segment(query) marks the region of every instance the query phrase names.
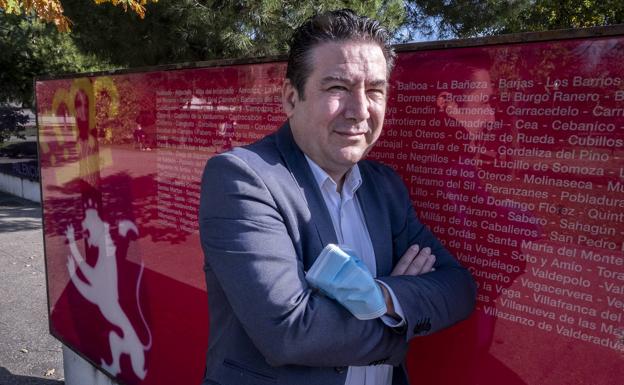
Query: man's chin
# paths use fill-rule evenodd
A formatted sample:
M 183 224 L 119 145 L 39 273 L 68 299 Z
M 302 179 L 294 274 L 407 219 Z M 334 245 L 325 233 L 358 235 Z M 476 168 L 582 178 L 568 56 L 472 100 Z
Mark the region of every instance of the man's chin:
M 364 159 L 368 151 L 362 151 L 358 149 L 359 150 L 342 151 L 342 161 L 341 163 L 346 166 L 351 167 L 357 163 L 361 160 Z

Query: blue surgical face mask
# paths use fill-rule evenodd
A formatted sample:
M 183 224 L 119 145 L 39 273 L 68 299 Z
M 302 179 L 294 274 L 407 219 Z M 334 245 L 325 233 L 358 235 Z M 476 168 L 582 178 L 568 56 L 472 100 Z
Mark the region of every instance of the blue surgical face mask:
M 306 279 L 310 285 L 318 289 L 329 297 L 334 299 L 341 304 L 357 318 L 361 320 L 367 320 L 377 318 L 385 314 L 387 310 L 382 291 L 365 265 L 352 250 L 329 243 L 322 251 L 306 275 Z

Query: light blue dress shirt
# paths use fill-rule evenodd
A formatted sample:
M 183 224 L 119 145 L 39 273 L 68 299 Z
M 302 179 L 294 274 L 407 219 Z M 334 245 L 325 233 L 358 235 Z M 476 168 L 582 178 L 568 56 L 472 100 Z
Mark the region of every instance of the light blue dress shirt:
M 355 194 L 362 183 L 360 171 L 357 165 L 353 166 L 346 175 L 341 194 L 337 192 L 337 185 L 328 174 L 306 155 L 306 159 L 313 173 L 331 217 L 332 221 L 339 243 L 355 251 L 358 257 L 362 260 L 374 277 L 376 277 L 376 263 L 373 245 L 365 221 L 362 209 Z M 393 368 L 391 365 L 377 365 L 373 366 L 349 366 L 345 385 L 391 385 Z M 387 316 L 381 316 L 382 322 L 391 327 L 401 327 L 405 320 L 397 321 Z M 384 284 L 392 298 L 396 313 L 403 318 L 403 313 L 399 303 L 391 289 Z

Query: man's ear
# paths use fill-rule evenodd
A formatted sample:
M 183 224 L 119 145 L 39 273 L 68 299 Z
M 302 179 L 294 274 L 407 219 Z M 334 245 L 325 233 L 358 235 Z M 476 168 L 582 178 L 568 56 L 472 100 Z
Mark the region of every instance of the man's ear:
M 288 118 L 290 118 L 294 112 L 296 104 L 299 100 L 299 96 L 297 91 L 295 87 L 289 79 L 285 79 L 283 83 L 282 92 L 282 106 L 285 113 Z

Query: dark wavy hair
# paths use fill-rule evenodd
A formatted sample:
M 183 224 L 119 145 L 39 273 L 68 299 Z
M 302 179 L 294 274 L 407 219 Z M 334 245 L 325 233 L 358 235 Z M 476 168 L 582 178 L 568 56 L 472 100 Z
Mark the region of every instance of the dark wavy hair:
M 291 39 L 286 75 L 297 91 L 300 98 L 304 99 L 305 82 L 312 71 L 310 53 L 313 48 L 325 42 L 359 41 L 376 43 L 381 48 L 387 64 L 387 77 L 391 73 L 396 55 L 389 43 L 389 33 L 377 20 L 358 15 L 350 9 L 343 9 L 323 13 L 311 17 L 295 30 Z

